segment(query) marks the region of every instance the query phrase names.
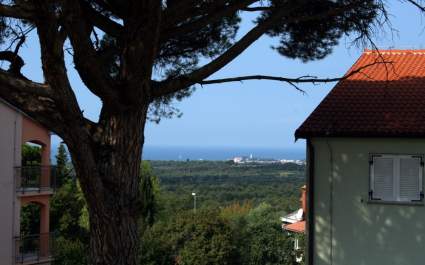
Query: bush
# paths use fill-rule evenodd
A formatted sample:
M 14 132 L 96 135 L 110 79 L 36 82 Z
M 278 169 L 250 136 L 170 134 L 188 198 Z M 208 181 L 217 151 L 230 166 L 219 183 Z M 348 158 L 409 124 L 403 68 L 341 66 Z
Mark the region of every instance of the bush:
M 142 264 L 153 264 L 208 265 L 214 265 L 237 264 L 237 253 L 236 242 L 233 242 L 233 232 L 229 222 L 219 216 L 218 210 L 200 210 L 195 214 L 191 211 L 189 211 L 177 214 L 174 218 L 165 222 L 157 222 L 149 229 L 144 234 L 142 240 L 140 262 Z
M 88 264 L 88 259 L 87 254 L 88 252 L 87 245 L 77 239 L 75 240 L 68 240 L 63 237 L 60 237 L 55 241 L 54 250 L 55 259 L 53 263 L 55 265 L 84 265 Z

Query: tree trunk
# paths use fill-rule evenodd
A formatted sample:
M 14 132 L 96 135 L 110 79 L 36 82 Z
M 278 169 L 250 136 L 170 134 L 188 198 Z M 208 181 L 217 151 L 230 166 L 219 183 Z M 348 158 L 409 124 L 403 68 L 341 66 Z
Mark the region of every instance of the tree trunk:
M 101 126 L 96 133 L 92 133 L 95 140 L 87 149 L 83 148 L 84 144 L 72 148 L 74 166 L 89 207 L 90 229 L 90 263 L 94 265 L 137 265 L 137 260 L 139 243 L 138 224 L 140 202 L 139 198 L 140 168 L 142 149 L 144 141 L 144 129 L 148 107 L 147 105 L 138 110 L 124 113 L 109 113 L 103 109 L 99 122 Z

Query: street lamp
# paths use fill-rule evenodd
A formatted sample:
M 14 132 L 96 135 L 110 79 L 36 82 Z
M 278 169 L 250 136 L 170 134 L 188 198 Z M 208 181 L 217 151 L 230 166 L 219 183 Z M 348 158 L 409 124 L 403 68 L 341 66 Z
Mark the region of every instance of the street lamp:
M 194 199 L 194 213 L 196 213 L 196 193 L 194 192 L 192 192 L 192 195 Z

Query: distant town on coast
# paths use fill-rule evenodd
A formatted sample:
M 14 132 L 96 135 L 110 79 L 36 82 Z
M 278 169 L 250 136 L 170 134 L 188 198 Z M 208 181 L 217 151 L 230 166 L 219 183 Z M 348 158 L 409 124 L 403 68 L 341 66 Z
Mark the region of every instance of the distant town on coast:
M 274 148 L 252 147 L 192 147 L 170 146 L 145 146 L 143 155 L 143 159 L 148 160 L 172 160 L 176 161 L 183 160 L 181 161 L 189 160 L 233 160 L 236 158 L 241 158 L 238 162 L 250 162 L 255 161 L 260 162 L 260 161 L 269 163 L 273 161 L 278 162 L 288 160 L 305 160 L 305 150 L 302 148 Z
M 280 164 L 293 163 L 299 165 L 303 165 L 307 164 L 305 160 L 295 159 L 279 159 L 259 158 L 255 157 L 251 154 L 250 156 L 238 156 L 233 158 L 232 161 L 236 164 L 250 164 L 254 163 L 261 164 Z
M 174 146 L 150 146 L 148 145 L 144 147 L 143 160 L 183 161 L 190 160 L 201 160 L 224 161 L 232 160 L 236 163 L 285 163 L 289 162 L 301 164 L 305 161 L 305 150 L 302 148 L 278 148 L 256 147 L 196 147 Z M 59 144 L 54 143 L 52 146 L 51 160 L 55 161 L 56 150 Z

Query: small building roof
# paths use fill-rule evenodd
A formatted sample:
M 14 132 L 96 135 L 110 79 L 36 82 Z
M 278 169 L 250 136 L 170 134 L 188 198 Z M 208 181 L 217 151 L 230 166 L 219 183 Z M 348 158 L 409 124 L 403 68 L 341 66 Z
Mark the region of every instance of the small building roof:
M 313 112 L 295 132 L 295 138 L 324 137 L 328 136 L 341 137 L 425 137 L 425 50 L 365 50 L 358 60 L 347 73 L 349 77 L 338 82 L 337 84 Z
M 285 230 L 297 233 L 304 233 L 305 231 L 305 227 L 306 221 L 302 221 L 294 223 L 291 224 L 283 225 L 283 229 L 285 229 Z
M 283 217 L 281 217 L 281 221 L 287 223 L 295 223 L 300 221 L 303 220 L 304 216 L 304 212 L 302 208 L 301 208 L 296 211 L 289 214 Z

